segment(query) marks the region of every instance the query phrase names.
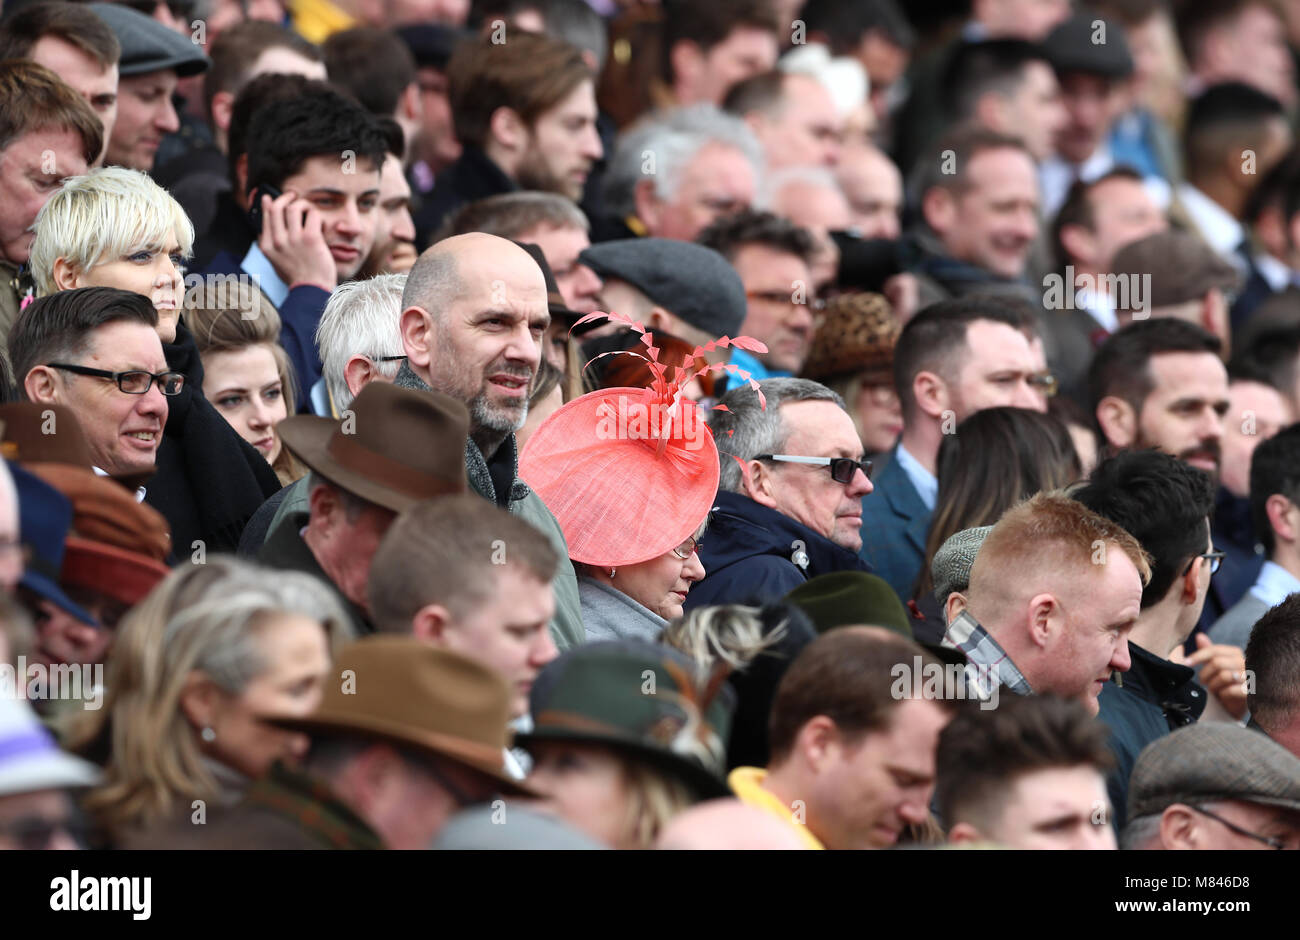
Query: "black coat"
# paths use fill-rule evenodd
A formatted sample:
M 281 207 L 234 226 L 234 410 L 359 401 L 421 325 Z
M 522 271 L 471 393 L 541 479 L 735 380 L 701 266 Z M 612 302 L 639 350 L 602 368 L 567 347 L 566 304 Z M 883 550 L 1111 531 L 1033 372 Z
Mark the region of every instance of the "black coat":
M 491 196 L 514 191 L 520 187 L 478 147 L 466 144 L 459 160 L 436 177 L 434 188 L 428 198 L 416 211 L 417 247 L 423 250 L 442 223 L 463 205 Z
M 159 511 L 172 527 L 173 562 L 187 559 L 196 550 L 195 541 L 201 541 L 205 552 L 235 552 L 245 524 L 264 501 L 280 489 L 280 480 L 260 452 L 242 438 L 202 395 L 203 370 L 193 337 L 183 324 L 178 324 L 176 342 L 163 345 L 168 367 L 187 376 L 181 394 L 168 399 L 169 412 L 162 441 L 158 449 L 155 474 L 146 483 L 146 502 Z

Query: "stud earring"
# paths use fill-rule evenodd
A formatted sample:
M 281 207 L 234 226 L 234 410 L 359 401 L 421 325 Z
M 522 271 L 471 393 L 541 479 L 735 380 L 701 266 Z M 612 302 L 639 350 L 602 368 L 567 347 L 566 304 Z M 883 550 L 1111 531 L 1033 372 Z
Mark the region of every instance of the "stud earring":
M 216 733 L 211 727 L 206 726 L 200 731 L 200 736 L 203 741 L 210 743 L 216 739 Z
M 614 568 L 610 568 L 609 573 L 610 578 L 614 578 L 616 574 L 616 569 Z

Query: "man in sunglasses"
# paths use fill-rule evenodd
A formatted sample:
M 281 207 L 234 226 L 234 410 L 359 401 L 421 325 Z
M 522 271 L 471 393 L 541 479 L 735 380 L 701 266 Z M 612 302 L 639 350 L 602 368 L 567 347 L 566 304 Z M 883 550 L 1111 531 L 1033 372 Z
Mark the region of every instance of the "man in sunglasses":
M 28 401 L 65 405 L 73 412 L 85 433 L 96 472 L 109 476 L 142 480 L 154 474 L 158 449 L 169 412 L 169 399 L 184 387 L 184 376 L 169 369 L 156 329 L 158 314 L 150 300 L 143 295 L 114 288 L 94 287 L 64 291 L 36 300 L 21 314 L 9 338 L 9 353 L 21 396 Z
M 766 406 L 747 383 L 726 393 L 708 419 L 721 458 L 719 490 L 700 557 L 707 574 L 689 593 L 684 608 L 727 603 L 762 603 L 778 599 L 812 577 L 836 571 L 871 571 L 859 555 L 863 497 L 872 492 L 869 461 L 863 460 L 862 444 L 841 397 L 821 384 L 806 379 L 780 378 L 759 382 Z
M 1123 827 L 1129 776 L 1143 748 L 1171 731 L 1198 720 L 1213 697 L 1221 699 L 1224 708 L 1240 712 L 1245 703 L 1241 680 L 1245 661 L 1230 647 L 1206 646 L 1185 663 L 1181 648 L 1196 625 L 1208 592 L 1212 573 L 1218 568 L 1223 553 L 1215 550 L 1210 537 L 1209 516 L 1213 508 L 1213 489 L 1207 474 L 1159 450 L 1124 451 L 1100 463 L 1082 487 L 1071 494 L 1075 500 L 1130 532 L 1150 557 L 1151 577 L 1143 589 L 1139 617 L 1128 637 L 1129 670 L 1104 683 L 1098 696 L 1099 719 L 1110 728 L 1109 746 L 1117 763 L 1106 781 L 1118 829 Z M 1203 664 L 1199 684 L 1192 667 Z
M 1145 749 L 1133 771 L 1129 793 L 1128 822 L 1121 839 L 1121 849 L 1252 850 L 1300 848 L 1300 759 L 1258 731 L 1228 723 L 1205 722 L 1170 733 Z

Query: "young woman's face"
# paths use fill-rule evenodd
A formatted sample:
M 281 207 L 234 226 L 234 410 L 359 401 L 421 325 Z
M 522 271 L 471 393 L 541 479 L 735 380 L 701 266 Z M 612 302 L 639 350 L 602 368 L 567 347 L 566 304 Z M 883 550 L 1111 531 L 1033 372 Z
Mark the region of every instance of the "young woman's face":
M 275 426 L 287 416 L 287 405 L 278 368 L 269 344 L 256 344 L 242 349 L 205 353 L 202 358 L 204 374 L 203 392 L 205 396 L 240 435 L 262 453 L 268 463 L 273 463 L 280 454 L 281 442 Z
M 627 848 L 630 795 L 622 762 L 612 751 L 596 745 L 555 741 L 535 743 L 531 748 L 535 766 L 527 781 L 547 798 L 561 817 L 576 828 L 611 848 Z
M 149 298 L 159 314 L 158 335 L 163 343 L 175 342 L 176 329 L 184 294 L 185 263 L 177 239 L 172 235 L 168 240 L 165 250 L 154 248 L 141 249 L 118 259 L 105 261 L 85 272 L 76 274 L 73 287 L 108 286 L 139 293 Z
M 313 712 L 321 700 L 324 682 L 331 663 L 326 631 L 319 622 L 298 614 L 278 613 L 262 625 L 255 639 L 267 669 L 251 680 L 240 695 L 225 697 L 211 724 L 216 739 L 205 746 L 215 758 L 251 778 L 261 777 L 278 759 L 299 760 L 305 755 L 309 742 L 306 735 L 277 728 L 263 721 L 268 717 L 303 717 Z

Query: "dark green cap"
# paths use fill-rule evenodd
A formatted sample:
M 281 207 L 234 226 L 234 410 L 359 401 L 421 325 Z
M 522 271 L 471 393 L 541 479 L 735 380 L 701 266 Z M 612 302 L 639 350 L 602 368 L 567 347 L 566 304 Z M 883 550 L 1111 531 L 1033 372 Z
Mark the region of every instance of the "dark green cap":
M 813 622 L 819 634 L 836 627 L 848 625 L 873 625 L 886 628 L 909 639 L 913 638 L 912 629 L 907 612 L 893 589 L 880 576 L 860 571 L 846 571 L 825 574 L 811 579 L 788 593 L 784 600 L 801 608 Z
M 723 675 L 704 681 L 692 661 L 671 648 L 635 639 L 590 643 L 571 649 L 542 670 L 529 696 L 533 731 L 515 736 L 515 743 L 528 749 L 535 741 L 567 741 L 601 744 L 647 762 L 687 783 L 702 799 L 731 794 L 725 782 L 725 758 L 735 698 Z

